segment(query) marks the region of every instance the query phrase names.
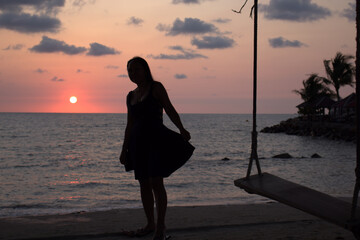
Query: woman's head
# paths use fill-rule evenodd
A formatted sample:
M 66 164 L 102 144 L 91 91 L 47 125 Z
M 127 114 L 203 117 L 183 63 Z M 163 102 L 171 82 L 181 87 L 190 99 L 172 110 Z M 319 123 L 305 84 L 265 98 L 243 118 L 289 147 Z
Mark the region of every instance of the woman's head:
M 138 84 L 142 82 L 143 81 L 148 81 L 146 82 L 154 81 L 148 64 L 145 59 L 144 59 L 140 57 L 135 57 L 131 59 L 130 59 L 127 64 L 127 69 L 129 77 L 134 83 Z

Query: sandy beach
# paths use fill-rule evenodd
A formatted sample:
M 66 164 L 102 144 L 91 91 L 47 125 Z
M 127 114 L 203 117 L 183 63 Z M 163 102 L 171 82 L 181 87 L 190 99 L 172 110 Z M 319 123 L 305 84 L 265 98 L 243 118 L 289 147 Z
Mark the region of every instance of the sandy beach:
M 348 240 L 355 239 L 351 232 L 307 214 L 279 203 L 269 203 L 263 204 L 235 205 L 198 206 L 186 207 L 169 207 L 167 215 L 167 233 L 173 239 L 191 240 L 200 239 L 204 240 L 223 239 L 328 239 L 344 239 Z M 99 212 L 83 212 L 60 215 L 32 216 L 5 218 L 0 218 L 0 239 L 105 239 L 109 240 L 116 239 L 121 240 L 138 238 L 130 238 L 121 234 L 121 230 L 135 230 L 145 224 L 145 218 L 142 209 L 118 209 Z M 151 235 L 139 239 L 152 239 Z

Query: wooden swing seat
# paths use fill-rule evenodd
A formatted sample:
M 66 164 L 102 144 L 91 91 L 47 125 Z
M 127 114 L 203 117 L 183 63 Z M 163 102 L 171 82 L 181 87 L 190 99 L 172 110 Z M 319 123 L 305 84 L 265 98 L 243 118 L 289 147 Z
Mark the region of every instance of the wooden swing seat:
M 288 181 L 274 175 L 267 173 L 263 173 L 260 175 L 254 175 L 247 178 L 242 178 L 234 181 L 235 185 L 252 194 L 256 194 L 275 200 L 279 202 L 298 209 L 318 217 L 352 231 L 358 231 L 360 228 L 360 222 L 349 222 L 352 205 L 348 202 L 339 199 L 298 184 Z M 359 206 L 356 210 L 356 216 L 360 216 Z

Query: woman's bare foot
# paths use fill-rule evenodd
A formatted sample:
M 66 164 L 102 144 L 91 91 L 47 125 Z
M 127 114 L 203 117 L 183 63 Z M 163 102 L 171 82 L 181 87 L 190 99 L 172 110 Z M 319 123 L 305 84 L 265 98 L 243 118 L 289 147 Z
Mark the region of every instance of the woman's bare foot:
M 155 225 L 148 224 L 143 228 L 138 229 L 134 231 L 123 231 L 121 232 L 127 236 L 132 237 L 142 237 L 146 236 L 155 231 Z
M 153 239 L 154 240 L 164 240 L 168 239 L 166 235 L 166 227 L 164 226 L 158 226 L 156 229 Z

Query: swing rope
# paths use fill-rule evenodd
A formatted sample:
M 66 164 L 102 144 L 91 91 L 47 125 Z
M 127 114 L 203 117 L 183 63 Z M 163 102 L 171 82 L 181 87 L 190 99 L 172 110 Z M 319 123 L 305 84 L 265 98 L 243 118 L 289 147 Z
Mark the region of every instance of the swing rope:
M 251 172 L 253 161 L 254 160 L 255 160 L 259 176 L 260 175 L 262 174 L 257 151 L 257 135 L 258 135 L 256 127 L 257 118 L 257 47 L 258 13 L 258 0 L 254 0 L 254 4 L 251 11 L 251 15 L 254 14 L 254 35 L 253 66 L 253 125 L 251 137 L 252 137 L 251 146 L 251 152 L 246 178 L 249 178 Z M 246 5 L 247 0 L 244 5 L 242 7 L 239 12 L 241 12 L 242 8 Z

